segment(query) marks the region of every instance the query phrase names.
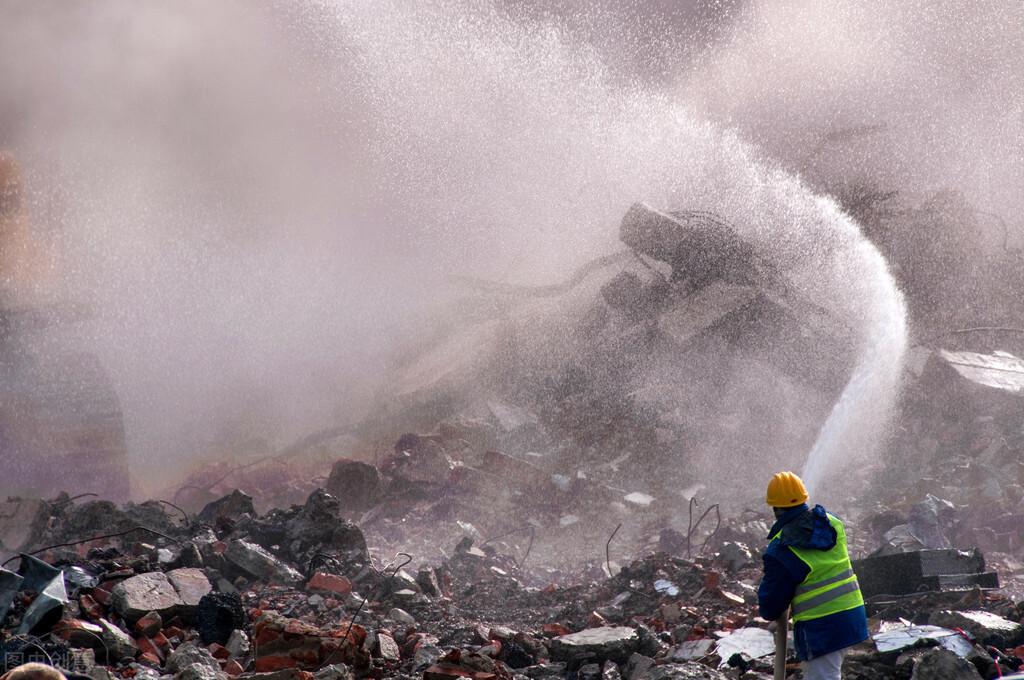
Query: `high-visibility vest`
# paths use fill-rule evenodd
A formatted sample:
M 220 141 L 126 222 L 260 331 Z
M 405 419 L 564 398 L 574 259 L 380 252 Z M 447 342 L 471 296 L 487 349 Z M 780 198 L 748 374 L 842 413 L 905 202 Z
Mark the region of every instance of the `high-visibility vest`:
M 793 621 L 808 621 L 862 606 L 864 602 L 848 553 L 844 526 L 838 518 L 828 513 L 828 519 L 837 536 L 836 544 L 830 550 L 786 546 L 810 568 L 808 575 L 798 587 L 791 604 L 790 614 Z M 782 533 L 781 529 L 771 540 L 779 539 Z

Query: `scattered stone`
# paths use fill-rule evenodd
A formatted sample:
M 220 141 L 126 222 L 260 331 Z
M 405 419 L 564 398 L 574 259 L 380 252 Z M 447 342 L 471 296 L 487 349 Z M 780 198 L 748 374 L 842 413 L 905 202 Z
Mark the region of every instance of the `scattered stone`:
M 225 645 L 231 656 L 235 658 L 240 658 L 249 654 L 251 647 L 251 643 L 249 638 L 245 631 L 238 629 L 233 630 Z
M 133 638 L 114 624 L 106 619 L 99 619 L 98 624 L 102 630 L 101 635 L 103 643 L 109 653 L 108 664 L 127 658 L 134 659 L 139 649 Z
M 723 543 L 718 552 L 717 556 L 717 560 L 723 563 L 730 572 L 734 573 L 753 562 L 753 555 L 747 546 L 736 542 L 728 541 Z
M 315 680 L 353 680 L 353 675 L 351 670 L 346 664 L 331 664 L 320 669 L 314 674 Z
M 166 668 L 168 672 L 176 674 L 188 667 L 195 665 L 203 666 L 215 672 L 220 672 L 220 664 L 209 651 L 192 643 L 183 643 L 167 659 Z
M 983 680 L 974 665 L 950 651 L 942 648 L 933 648 L 923 654 L 914 666 L 910 680 Z
M 426 566 L 418 571 L 416 580 L 422 593 L 430 597 L 437 597 L 441 595 L 441 590 L 435 570 Z
M 399 646 L 391 636 L 381 633 L 377 635 L 377 651 L 379 656 L 386 662 L 398 662 L 401 656 Z
M 174 674 L 174 680 L 225 680 L 229 676 L 220 669 L 215 670 L 201 663 L 194 663 L 183 668 Z
M 721 672 L 695 662 L 687 662 L 683 664 L 667 664 L 655 667 L 648 676 L 648 680 L 729 680 L 729 676 Z
M 388 613 L 388 618 L 398 623 L 408 626 L 415 626 L 416 622 L 415 618 L 403 609 L 397 608 L 393 608 Z
M 624 669 L 624 673 L 626 680 L 642 680 L 647 676 L 648 672 L 655 664 L 655 659 L 634 652 L 629 658 Z

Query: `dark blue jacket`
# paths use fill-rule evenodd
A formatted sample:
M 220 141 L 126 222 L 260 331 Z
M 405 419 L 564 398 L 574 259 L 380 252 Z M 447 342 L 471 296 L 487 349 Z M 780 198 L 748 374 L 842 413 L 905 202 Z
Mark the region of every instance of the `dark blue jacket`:
M 788 546 L 806 549 L 828 550 L 836 545 L 837 535 L 829 522 L 824 508 L 818 504 L 812 510 L 805 504 L 788 511 L 779 518 L 769 533 L 769 540 L 781 530 L 783 534 L 777 539 L 771 540 L 763 556 L 764 576 L 759 587 L 759 613 L 761 618 L 771 621 L 777 620 L 789 607 L 797 589 L 811 570 Z M 797 655 L 802 660 L 809 660 L 853 645 L 868 639 L 866 609 L 862 606 L 857 608 L 808 621 L 797 622 L 794 627 L 794 638 Z

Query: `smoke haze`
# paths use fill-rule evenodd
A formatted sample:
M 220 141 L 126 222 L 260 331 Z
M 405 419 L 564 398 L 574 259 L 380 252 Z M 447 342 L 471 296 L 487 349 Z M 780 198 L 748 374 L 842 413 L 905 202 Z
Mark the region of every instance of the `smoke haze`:
M 196 456 L 261 454 L 313 429 L 358 419 L 367 407 L 393 354 L 450 317 L 451 274 L 521 283 L 549 283 L 596 256 L 618 249 L 618 220 L 633 201 L 717 211 L 784 269 L 807 295 L 865 332 L 854 344 L 884 365 L 843 446 L 869 453 L 895 399 L 902 352 L 902 305 L 882 262 L 835 203 L 818 195 L 863 177 L 913 192 L 955 186 L 977 204 L 1009 217 L 1020 214 L 1024 156 L 1022 9 L 1001 3 L 718 3 L 560 3 L 541 12 L 528 3 L 396 2 L 109 2 L 0 2 L 0 146 L 12 149 L 26 170 L 31 213 L 63 263 L 65 295 L 93 310 L 93 319 L 78 332 L 112 372 L 124 405 L 131 457 L 148 474 L 173 479 Z M 884 124 L 836 153 L 822 140 L 837 129 Z

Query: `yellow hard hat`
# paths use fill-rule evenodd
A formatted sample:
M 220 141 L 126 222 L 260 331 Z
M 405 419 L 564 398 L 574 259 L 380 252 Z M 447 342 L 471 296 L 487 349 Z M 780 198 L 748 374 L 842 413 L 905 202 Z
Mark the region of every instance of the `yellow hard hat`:
M 777 508 L 793 507 L 805 503 L 808 498 L 808 493 L 800 477 L 793 472 L 785 471 L 774 475 L 767 486 L 766 501 L 768 505 Z

